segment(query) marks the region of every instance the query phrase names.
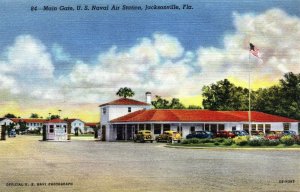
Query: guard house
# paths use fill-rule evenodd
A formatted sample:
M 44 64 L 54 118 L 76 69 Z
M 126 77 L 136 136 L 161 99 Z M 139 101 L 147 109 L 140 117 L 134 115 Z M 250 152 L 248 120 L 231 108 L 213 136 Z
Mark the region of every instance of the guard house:
M 53 119 L 51 120 L 45 121 L 44 125 L 43 125 L 46 132 L 46 138 L 47 140 L 62 141 L 67 141 L 68 137 L 67 130 L 67 124 L 69 124 L 65 121 L 60 119 Z

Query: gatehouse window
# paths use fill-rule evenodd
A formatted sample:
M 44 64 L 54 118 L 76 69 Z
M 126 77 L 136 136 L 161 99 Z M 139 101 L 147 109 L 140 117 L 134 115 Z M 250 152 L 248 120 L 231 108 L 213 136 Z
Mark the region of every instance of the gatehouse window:
M 106 114 L 106 108 L 105 106 L 102 110 L 103 114 Z
M 128 107 L 128 112 L 131 112 L 131 107 Z

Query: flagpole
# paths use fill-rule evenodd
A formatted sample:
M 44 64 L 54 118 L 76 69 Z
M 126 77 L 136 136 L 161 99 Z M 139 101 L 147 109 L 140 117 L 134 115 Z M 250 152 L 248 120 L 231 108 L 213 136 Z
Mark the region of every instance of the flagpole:
M 248 107 L 249 109 L 248 114 L 249 132 L 250 137 L 251 135 L 252 128 L 251 123 L 251 72 L 250 57 L 250 52 L 249 50 L 248 63 L 248 86 L 249 90 L 248 101 Z

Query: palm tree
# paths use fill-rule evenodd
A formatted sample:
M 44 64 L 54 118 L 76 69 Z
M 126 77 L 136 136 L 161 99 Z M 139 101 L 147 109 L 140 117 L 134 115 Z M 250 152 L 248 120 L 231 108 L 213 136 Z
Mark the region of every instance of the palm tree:
M 124 97 L 125 98 L 134 96 L 135 93 L 133 93 L 135 92 L 130 89 L 132 88 L 123 87 L 125 88 L 120 88 L 116 94 L 117 95 L 120 97 Z

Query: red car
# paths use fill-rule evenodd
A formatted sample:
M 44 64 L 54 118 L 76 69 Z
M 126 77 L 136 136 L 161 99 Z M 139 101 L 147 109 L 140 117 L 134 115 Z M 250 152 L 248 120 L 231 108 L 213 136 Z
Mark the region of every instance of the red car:
M 265 137 L 266 139 L 271 140 L 280 139 L 282 135 L 282 133 L 281 132 L 271 131 L 270 132 L 269 131 Z
M 223 131 L 219 131 L 216 133 L 216 137 L 231 138 L 235 137 L 235 134 L 231 132 L 233 131 L 228 131 L 222 130 Z

